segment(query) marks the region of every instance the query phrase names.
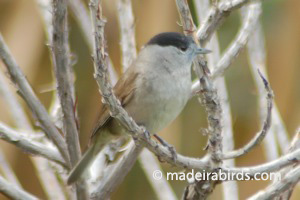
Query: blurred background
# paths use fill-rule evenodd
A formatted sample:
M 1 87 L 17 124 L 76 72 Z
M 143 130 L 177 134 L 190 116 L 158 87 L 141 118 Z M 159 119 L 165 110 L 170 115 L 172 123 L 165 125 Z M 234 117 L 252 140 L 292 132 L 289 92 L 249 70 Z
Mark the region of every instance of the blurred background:
M 291 138 L 300 124 L 300 22 L 300 0 L 270 0 L 263 2 L 263 10 L 261 18 L 266 41 L 268 73 L 271 85 L 275 94 L 275 99 L 284 122 Z M 44 28 L 36 1 L 32 0 L 0 0 L 0 31 L 16 60 L 23 70 L 43 104 L 49 108 L 53 94 L 52 88 L 55 88 L 53 81 L 53 70 L 51 66 Z M 248 66 L 246 52 L 244 50 L 225 75 L 230 101 L 235 141 L 235 148 L 240 147 L 251 139 L 260 128 L 257 101 L 257 92 Z M 91 53 L 86 45 L 80 30 L 73 17 L 69 11 L 70 44 L 75 64 L 74 69 L 76 73 L 76 96 L 78 100 L 78 112 L 80 119 L 80 138 L 83 151 L 88 141 L 89 134 L 94 124 L 101 102 L 96 83 L 93 78 L 93 67 L 91 57 Z M 169 126 L 160 133 L 162 137 L 175 146 L 177 151 L 187 156 L 200 157 L 205 154 L 203 149 L 206 143 L 206 136 L 202 135 L 201 128 L 206 128 L 206 116 L 202 107 L 194 97 L 188 104 L 179 117 Z M 133 7 L 138 50 L 155 34 L 165 31 L 183 31 L 179 25 L 179 17 L 174 0 L 133 0 Z M 25 189 L 43 199 L 46 199 L 27 154 L 7 143 L 0 141 L 1 148 L 15 171 Z M 111 199 L 155 199 L 155 196 L 138 162 L 119 188 L 114 193 Z M 120 42 L 116 0 L 109 1 L 103 1 L 103 10 L 108 22 L 105 28 L 109 54 L 119 75 L 121 70 Z M 239 12 L 233 12 L 219 30 L 218 35 L 220 42 L 221 50 L 225 49 L 235 35 L 240 25 L 240 17 Z M 266 161 L 262 146 L 256 148 L 248 154 L 236 160 L 236 166 L 246 166 L 255 165 Z M 263 188 L 269 183 L 265 181 L 247 181 L 239 183 L 239 195 L 242 200 Z M 0 97 L 0 121 L 13 126 L 13 119 L 3 99 Z M 175 193 L 180 197 L 187 182 L 170 181 Z M 222 194 L 220 185 L 213 194 L 212 199 L 220 199 Z M 178 171 L 178 169 L 167 164 L 163 164 L 164 171 Z M 292 199 L 300 199 L 299 187 L 294 193 Z M 1 73 L 6 73 L 2 63 L 0 63 Z M 26 107 L 27 114 L 31 117 L 30 113 Z M 15 90 L 10 82 L 11 90 Z M 0 194 L 0 199 L 6 198 Z

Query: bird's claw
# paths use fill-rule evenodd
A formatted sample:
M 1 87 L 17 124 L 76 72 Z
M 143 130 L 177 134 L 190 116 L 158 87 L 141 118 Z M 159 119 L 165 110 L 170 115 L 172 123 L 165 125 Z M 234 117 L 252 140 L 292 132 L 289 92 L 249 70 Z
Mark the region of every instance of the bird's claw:
M 177 153 L 175 149 L 172 145 L 168 145 L 167 147 L 170 152 L 171 153 L 173 162 L 176 162 L 177 160 Z
M 144 134 L 145 138 L 148 140 L 150 140 L 151 136 L 149 132 L 145 129 Z
M 176 162 L 177 160 L 177 154 L 175 149 L 172 145 L 168 144 L 165 140 L 156 134 L 154 134 L 154 136 L 164 147 L 168 148 L 168 149 L 171 154 L 173 162 Z

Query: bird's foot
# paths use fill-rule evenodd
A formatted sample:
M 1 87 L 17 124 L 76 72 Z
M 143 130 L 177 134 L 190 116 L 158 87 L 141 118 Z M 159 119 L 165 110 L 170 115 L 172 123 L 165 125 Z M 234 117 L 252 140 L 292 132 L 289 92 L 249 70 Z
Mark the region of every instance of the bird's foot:
M 149 134 L 149 130 L 148 132 L 145 128 L 143 132 L 145 137 L 148 141 L 149 141 L 151 137 L 150 132 Z
M 166 142 L 165 140 L 156 134 L 154 134 L 154 136 L 164 147 L 168 148 L 169 152 L 171 153 L 172 159 L 175 163 L 177 159 L 177 153 L 174 147 Z

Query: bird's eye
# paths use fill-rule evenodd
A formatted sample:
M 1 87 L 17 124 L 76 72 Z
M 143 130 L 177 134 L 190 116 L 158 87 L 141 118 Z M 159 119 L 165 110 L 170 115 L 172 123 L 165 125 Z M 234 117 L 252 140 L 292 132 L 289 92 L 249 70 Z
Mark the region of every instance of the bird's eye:
M 187 47 L 185 46 L 183 46 L 181 47 L 180 48 L 181 51 L 186 51 L 187 49 Z

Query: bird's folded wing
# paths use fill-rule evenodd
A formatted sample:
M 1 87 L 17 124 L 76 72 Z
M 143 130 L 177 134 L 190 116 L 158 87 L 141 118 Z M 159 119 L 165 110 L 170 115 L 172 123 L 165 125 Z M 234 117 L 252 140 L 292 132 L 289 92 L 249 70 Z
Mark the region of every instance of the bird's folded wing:
M 125 107 L 130 101 L 134 95 L 134 94 L 136 87 L 136 82 L 138 78 L 138 73 L 131 68 L 129 68 L 121 77 L 116 84 L 113 90 L 116 96 L 120 101 L 122 106 Z M 104 105 L 101 110 L 98 116 L 98 119 L 95 127 L 93 131 L 92 132 L 90 140 L 92 141 L 92 140 L 96 134 L 99 134 L 99 130 L 107 123 L 112 119 L 112 118 L 109 111 L 108 106 Z

